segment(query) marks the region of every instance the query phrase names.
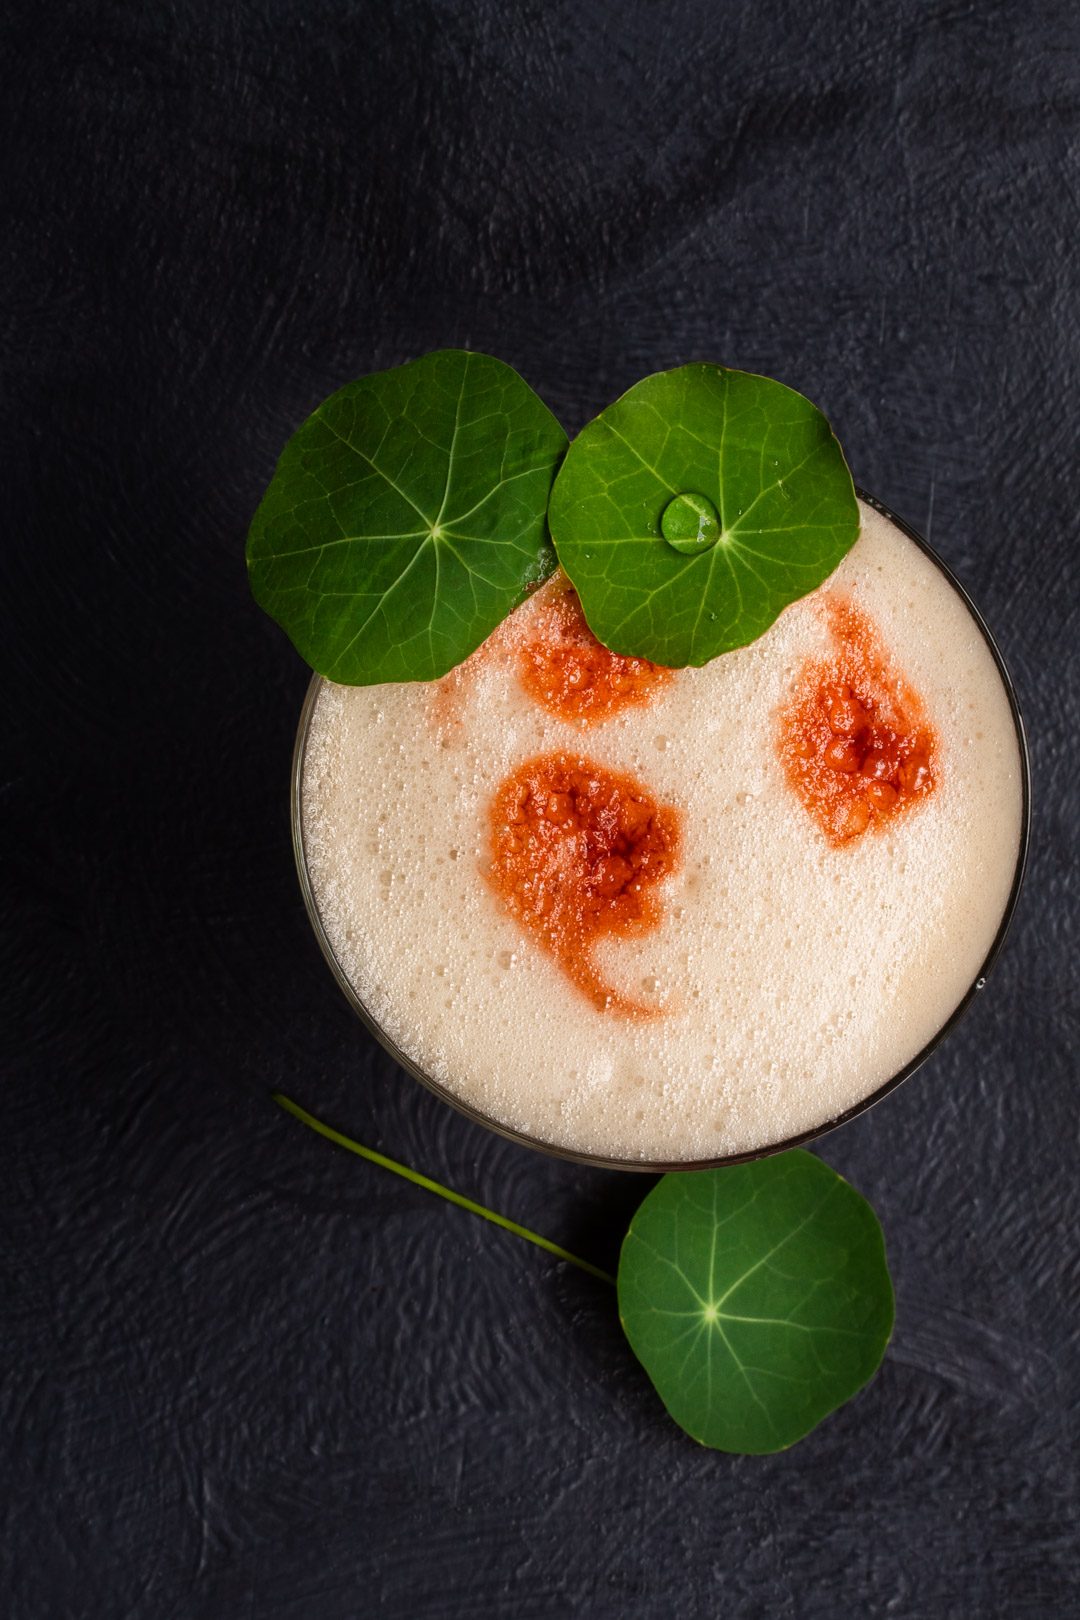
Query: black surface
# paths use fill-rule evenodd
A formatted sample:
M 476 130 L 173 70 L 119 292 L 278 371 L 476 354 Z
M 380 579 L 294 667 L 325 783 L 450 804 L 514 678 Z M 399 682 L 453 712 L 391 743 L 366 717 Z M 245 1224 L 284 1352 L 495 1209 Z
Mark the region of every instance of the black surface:
M 322 0 L 147 6 L 77 3 L 2 8 L 3 299 L 0 316 L 8 672 L 5 1113 L 0 1139 L 2 1612 L 14 1616 L 301 1620 L 361 1616 L 1063 1616 L 1077 1612 L 1078 1192 L 1075 1081 L 1076 596 L 1080 27 L 1071 3 L 508 4 Z M 1033 866 L 1005 957 L 967 1021 L 917 1079 L 821 1149 L 881 1210 L 898 1287 L 897 1335 L 877 1382 L 788 1455 L 745 1461 L 703 1452 L 672 1427 L 624 1346 L 606 1288 L 310 1136 L 268 1101 L 277 1085 L 340 1126 L 610 1265 L 643 1182 L 548 1161 L 474 1129 L 394 1070 L 349 1013 L 310 937 L 292 867 L 287 812 L 288 760 L 306 672 L 245 590 L 243 534 L 284 438 L 323 396 L 350 377 L 448 343 L 487 349 L 518 365 L 572 431 L 647 370 L 702 356 L 780 376 L 830 412 L 859 480 L 928 534 L 982 606 L 1012 667 L 1031 730 L 1037 806 Z

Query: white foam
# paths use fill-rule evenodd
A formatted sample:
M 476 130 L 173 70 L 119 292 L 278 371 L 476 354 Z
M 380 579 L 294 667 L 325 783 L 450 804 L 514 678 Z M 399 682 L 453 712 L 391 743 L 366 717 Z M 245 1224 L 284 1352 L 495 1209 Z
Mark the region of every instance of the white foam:
M 374 1018 L 424 1071 L 484 1114 L 543 1141 L 608 1158 L 689 1161 L 754 1149 L 826 1123 L 874 1091 L 922 1050 L 969 989 L 999 926 L 1016 866 L 1021 814 L 1021 767 L 1010 709 L 994 660 L 964 603 L 931 561 L 887 520 L 864 506 L 862 537 L 831 580 L 871 616 L 898 667 L 921 695 L 941 742 L 938 790 L 883 832 L 832 848 L 787 785 L 775 751 L 776 713 L 806 657 L 828 650 L 824 618 L 811 598 L 795 605 L 753 646 L 678 675 L 650 704 L 583 731 L 552 717 L 527 697 L 504 663 L 489 659 L 460 682 L 449 720 L 434 686 L 322 687 L 312 718 L 303 771 L 303 842 L 320 917 L 340 964 Z M 502 777 L 529 756 L 561 747 L 640 776 L 653 795 L 684 810 L 682 869 L 661 887 L 663 921 L 643 939 L 604 941 L 596 960 L 614 986 L 664 1006 L 664 1016 L 643 1022 L 597 1011 L 530 936 L 504 914 L 485 881 L 488 804 Z

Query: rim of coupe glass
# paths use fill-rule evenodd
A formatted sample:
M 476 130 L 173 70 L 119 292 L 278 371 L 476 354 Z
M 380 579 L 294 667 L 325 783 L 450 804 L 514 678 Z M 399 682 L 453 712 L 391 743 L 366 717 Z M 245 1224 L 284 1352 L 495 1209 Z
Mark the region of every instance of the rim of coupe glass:
M 1031 777 L 1028 744 L 1015 689 L 1001 653 L 982 616 L 963 585 L 922 536 L 875 497 L 857 487 L 858 498 L 889 520 L 930 558 L 962 600 L 988 646 L 1004 686 L 1014 725 L 1020 764 L 1022 796 L 1020 837 L 1013 879 L 1001 921 L 987 953 L 972 982 L 952 1013 L 915 1057 L 881 1086 L 839 1115 L 782 1140 L 750 1150 L 714 1158 L 679 1161 L 611 1158 L 564 1147 L 515 1129 L 471 1106 L 427 1073 L 396 1044 L 365 1005 L 342 968 L 324 928 L 310 878 L 303 841 L 302 801 L 305 752 L 313 710 L 324 679 L 316 674 L 310 680 L 299 720 L 291 771 L 291 819 L 293 846 L 304 904 L 320 948 L 342 992 L 365 1026 L 401 1068 L 465 1117 L 507 1139 L 553 1157 L 593 1167 L 658 1174 L 674 1171 L 705 1170 L 744 1163 L 811 1143 L 869 1110 L 913 1075 L 949 1035 L 984 987 L 987 977 L 1001 951 L 1014 914 L 1027 863 L 1031 824 Z

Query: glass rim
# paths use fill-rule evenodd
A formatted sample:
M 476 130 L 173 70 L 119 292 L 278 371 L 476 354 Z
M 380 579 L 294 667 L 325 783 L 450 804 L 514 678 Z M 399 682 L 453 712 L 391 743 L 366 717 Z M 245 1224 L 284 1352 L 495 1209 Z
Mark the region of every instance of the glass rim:
M 307 864 L 303 838 L 302 802 L 305 753 L 312 715 L 325 678 L 315 673 L 309 682 L 298 724 L 291 765 L 291 824 L 293 848 L 304 905 L 321 950 L 343 994 L 368 1031 L 403 1070 L 467 1119 L 518 1145 L 566 1161 L 595 1168 L 653 1174 L 714 1169 L 746 1163 L 812 1143 L 870 1110 L 920 1069 L 958 1024 L 982 990 L 1003 948 L 1015 912 L 1027 864 L 1031 830 L 1031 767 L 1025 728 L 1015 688 L 1001 651 L 981 614 L 962 583 L 927 541 L 881 501 L 856 485 L 857 498 L 897 527 L 933 562 L 963 602 L 991 653 L 1006 695 L 1015 730 L 1021 777 L 1021 822 L 1014 877 L 996 933 L 971 984 L 948 1017 L 915 1056 L 895 1074 L 841 1114 L 774 1143 L 720 1157 L 673 1161 L 615 1158 L 564 1147 L 515 1129 L 474 1107 L 427 1073 L 395 1043 L 359 996 L 340 963 L 322 923 Z

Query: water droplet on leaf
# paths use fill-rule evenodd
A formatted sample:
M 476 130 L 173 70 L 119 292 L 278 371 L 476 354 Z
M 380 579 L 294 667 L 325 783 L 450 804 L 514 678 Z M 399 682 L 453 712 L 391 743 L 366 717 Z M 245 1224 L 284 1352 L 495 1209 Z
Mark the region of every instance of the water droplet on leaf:
M 716 508 L 708 497 L 692 490 L 675 495 L 665 507 L 661 516 L 661 532 L 666 542 L 675 550 L 684 554 L 694 554 L 710 549 L 720 537 L 720 523 Z

